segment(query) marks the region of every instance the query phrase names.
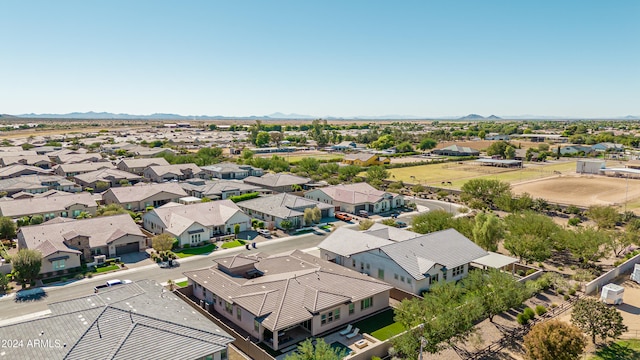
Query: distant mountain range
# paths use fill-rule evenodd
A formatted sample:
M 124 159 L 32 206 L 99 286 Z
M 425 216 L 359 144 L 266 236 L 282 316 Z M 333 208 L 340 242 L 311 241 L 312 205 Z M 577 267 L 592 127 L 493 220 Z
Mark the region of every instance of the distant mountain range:
M 0 114 L 1 119 L 31 118 L 52 119 L 86 119 L 107 120 L 111 119 L 128 120 L 174 120 L 179 121 L 202 120 L 278 120 L 282 119 L 299 120 L 308 120 L 320 118 L 330 120 L 416 120 L 420 119 L 431 120 L 499 120 L 503 119 L 514 120 L 571 120 L 588 119 L 581 117 L 551 116 L 527 115 L 503 116 L 491 115 L 487 117 L 476 114 L 470 114 L 462 117 L 450 116 L 443 116 L 433 117 L 425 116 L 403 115 L 363 116 L 342 117 L 328 116 L 316 116 L 292 113 L 288 114 L 277 112 L 269 115 L 255 116 L 241 116 L 201 115 L 189 116 L 165 113 L 158 113 L 147 115 L 137 115 L 118 113 L 120 114 L 105 112 L 76 112 L 64 114 L 24 114 L 18 115 Z M 613 117 L 603 118 L 597 117 L 592 119 L 608 119 L 631 120 L 640 119 L 640 116 L 628 115 L 621 117 Z

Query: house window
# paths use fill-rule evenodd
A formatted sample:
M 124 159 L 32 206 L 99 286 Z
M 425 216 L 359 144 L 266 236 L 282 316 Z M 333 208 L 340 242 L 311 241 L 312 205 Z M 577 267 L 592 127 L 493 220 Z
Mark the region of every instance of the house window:
M 82 210 L 73 210 L 72 215 L 73 218 L 75 218 L 80 215 L 81 211 Z
M 373 297 L 371 297 L 361 300 L 361 311 L 366 309 L 372 306 L 373 306 Z
M 462 266 L 455 267 L 452 271 L 452 276 L 455 277 L 460 275 L 463 274 L 464 270 L 464 265 L 460 265 Z
M 404 276 L 401 276 L 400 279 L 401 282 L 404 282 L 405 280 Z
M 63 259 L 61 260 L 56 260 L 52 262 L 53 269 L 56 270 L 60 270 L 65 268 L 65 260 Z
M 384 269 L 378 269 L 378 278 L 382 280 L 384 280 Z
M 436 274 L 432 276 L 431 279 L 431 283 L 435 283 L 439 281 L 439 276 L 440 275 Z
M 355 310 L 355 305 L 354 303 L 350 303 L 349 306 L 349 315 L 350 315 L 354 314 Z
M 229 313 L 230 314 L 234 313 L 233 312 L 233 305 L 230 303 L 225 301 L 225 311 Z
M 61 213 L 61 217 L 66 217 L 64 218 L 68 217 L 68 212 L 64 211 L 62 212 Z
M 238 306 L 236 306 L 237 319 L 240 321 L 242 320 L 242 309 Z
M 340 309 L 336 309 L 324 314 L 321 314 L 321 325 L 325 325 L 334 321 L 336 321 L 340 319 Z
M 321 317 L 321 325 L 325 325 L 327 322 L 327 316 L 326 314 L 322 314 Z
M 412 283 L 412 281 L 410 277 L 407 277 L 407 283 L 410 284 Z
M 227 360 L 228 356 L 227 355 L 227 349 L 223 349 L 223 351 L 222 349 L 220 353 L 221 359 L 222 360 Z
M 260 323 L 256 320 L 254 320 L 254 328 L 255 332 L 259 332 L 260 327 Z
M 354 259 L 352 259 L 352 266 L 355 267 L 356 267 L 356 260 Z
M 370 264 L 367 263 L 366 265 L 366 269 L 369 270 L 370 270 Z
M 399 275 L 398 274 L 394 274 L 394 279 L 397 280 L 399 279 Z
M 340 309 L 336 309 L 334 312 L 334 318 L 335 320 L 339 320 L 340 318 Z

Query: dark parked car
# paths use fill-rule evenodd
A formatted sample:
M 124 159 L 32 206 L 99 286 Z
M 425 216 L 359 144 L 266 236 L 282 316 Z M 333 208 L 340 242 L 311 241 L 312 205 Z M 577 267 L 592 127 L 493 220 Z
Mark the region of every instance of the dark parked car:
M 406 223 L 402 221 L 396 221 L 395 224 L 396 227 L 401 228 L 407 227 L 407 223 Z

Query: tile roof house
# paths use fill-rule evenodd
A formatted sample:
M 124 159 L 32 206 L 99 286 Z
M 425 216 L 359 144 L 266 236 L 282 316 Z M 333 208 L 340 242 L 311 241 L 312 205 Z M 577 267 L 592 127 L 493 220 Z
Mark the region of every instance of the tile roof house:
M 0 179 L 0 192 L 6 192 L 8 196 L 21 192 L 32 193 L 32 194 L 43 193 L 50 190 L 56 190 L 70 192 L 77 192 L 82 190 L 81 187 L 63 177 L 55 175 L 25 175 L 18 178 Z
M 139 211 L 145 210 L 148 206 L 158 207 L 170 202 L 176 202 L 179 198 L 187 196 L 187 193 L 176 183 L 148 184 L 139 183 L 133 186 L 123 187 L 111 188 L 102 194 L 102 198 L 105 204 L 121 204 L 126 210 Z
M 55 162 L 59 164 L 73 164 L 77 163 L 98 162 L 102 162 L 107 161 L 98 153 L 90 153 L 80 154 L 69 153 L 65 154 L 60 154 L 55 156 L 47 155 Z
M 357 153 L 353 154 L 346 154 L 342 161 L 343 164 L 361 166 L 365 167 L 368 166 L 388 164 L 390 163 L 390 158 L 380 158 L 380 156 L 376 154 L 362 153 Z
M 275 350 L 290 346 L 306 338 L 330 331 L 389 307 L 389 292 L 392 287 L 379 280 L 294 249 L 287 253 L 269 256 L 258 254 L 252 256 L 238 255 L 216 259 L 213 267 L 183 273 L 193 287 L 194 296 L 204 301 L 209 311 L 217 313 Z
M 4 167 L 7 166 L 19 164 L 39 167 L 43 169 L 49 169 L 51 165 L 51 162 L 47 156 L 43 155 L 12 156 L 12 153 L 5 153 L 9 155 L 0 154 L 0 166 Z
M 136 252 L 146 249 L 148 240 L 128 213 L 119 215 L 109 216 L 80 220 L 66 219 L 55 220 L 38 225 L 20 227 L 17 236 L 19 249 L 25 248 L 39 250 L 43 256 L 41 274 L 52 275 L 65 272 L 81 265 L 81 261 L 92 262 L 94 255 L 106 255 L 110 257 L 119 256 L 126 253 Z
M 178 164 L 159 166 L 153 165 L 144 169 L 143 174 L 144 177 L 158 183 L 174 180 L 184 180 L 194 178 L 204 178 L 205 174 L 196 164 L 190 163 L 186 164 Z
M 480 152 L 477 150 L 469 147 L 459 146 L 454 144 L 444 148 L 440 149 L 435 149 L 431 151 L 434 154 L 445 156 L 479 156 Z
M 358 231 L 346 228 L 337 229 L 318 245 L 321 252 L 321 257 L 387 282 L 395 287 L 418 295 L 428 289 L 434 283 L 440 281 L 456 281 L 466 277 L 470 263 L 489 255 L 488 253 L 454 229 L 445 230 L 423 235 L 400 229 L 383 229 L 387 226 L 379 224 L 366 231 Z
M 248 177 L 243 180 L 246 183 L 268 189 L 274 192 L 292 192 L 294 187 L 301 186 L 303 189 L 305 185 L 312 182 L 311 179 L 290 174 L 280 173 L 273 174 L 269 173 L 260 177 L 252 176 Z
M 143 225 L 146 230 L 154 234 L 169 233 L 179 241 L 180 246 L 188 245 L 195 246 L 219 235 L 234 234 L 235 225 L 238 224 L 241 232 L 251 228 L 251 218 L 245 214 L 236 204 L 229 200 L 221 200 L 187 205 L 171 203 L 148 212 L 143 217 Z
M 591 147 L 594 151 L 613 152 L 624 152 L 624 146 L 625 145 L 608 142 L 602 142 L 604 143 L 599 143 L 591 146 Z
M 213 200 L 222 199 L 226 199 L 232 196 L 236 196 L 248 193 L 258 192 L 262 194 L 270 194 L 272 191 L 248 184 L 238 180 L 214 180 L 216 181 L 197 179 L 190 179 L 180 183 L 181 187 L 191 196 L 202 198 L 208 198 Z
M 200 167 L 208 176 L 212 178 L 223 179 L 237 179 L 241 180 L 250 176 L 254 176 L 258 177 L 262 176 L 264 172 L 263 169 L 254 167 L 249 165 L 245 165 L 226 162 L 228 163 L 222 163 L 206 166 Z
M 277 228 L 283 229 L 281 223 L 286 220 L 291 223 L 291 229 L 296 229 L 305 225 L 303 218 L 305 209 L 318 207 L 321 210 L 322 218 L 334 217 L 334 209 L 332 205 L 319 202 L 294 195 L 285 193 L 281 193 L 276 195 L 266 196 L 240 202 L 236 203 L 247 215 L 264 221 L 269 226 L 273 226 Z
M 95 171 L 97 170 L 109 168 L 114 168 L 113 164 L 109 162 L 92 162 L 88 163 L 66 164 L 57 165 L 53 168 L 55 174 L 69 178 L 71 178 L 77 175 Z
M 75 218 L 84 212 L 95 215 L 97 208 L 97 203 L 91 194 L 84 192 L 73 194 L 54 192 L 49 196 L 35 197 L 27 199 L 18 199 L 14 200 L 0 201 L 0 216 L 4 216 L 16 219 L 26 216 L 41 215 L 45 221 L 58 217 L 66 217 Z
M 34 175 L 39 174 L 43 175 L 52 174 L 51 170 L 46 170 L 38 167 L 19 164 L 4 167 L 0 167 L 0 179 L 16 178 L 25 175 Z
M 321 202 L 331 204 L 338 210 L 355 214 L 362 210 L 372 213 L 378 213 L 385 212 L 404 206 L 404 196 L 402 195 L 378 190 L 366 183 L 358 183 L 354 184 L 349 184 L 324 187 L 309 191 L 304 194 L 305 198 L 312 199 Z
M 170 164 L 163 158 L 150 158 L 148 159 L 124 159 L 120 161 L 117 165 L 118 169 L 142 176 L 145 169 L 150 166 L 165 166 Z
M 116 187 L 121 186 L 121 182 L 125 182 L 127 184 L 135 184 L 142 180 L 142 177 L 125 171 L 110 168 L 106 168 L 74 176 L 73 179 L 77 184 L 83 187 L 89 187 L 100 191 L 105 189 L 100 189 L 99 182 L 107 185 L 107 187 Z
M 198 360 L 203 359 L 228 360 L 228 345 L 235 339 L 203 315 L 185 308 L 185 303 L 173 293 L 165 291 L 160 284 L 149 280 L 142 280 L 134 283 L 122 285 L 87 296 L 49 304 L 50 315 L 0 327 L 0 335 L 4 339 L 22 339 L 22 345 L 2 350 L 4 357 L 10 359 L 136 359 L 160 358 L 182 360 Z

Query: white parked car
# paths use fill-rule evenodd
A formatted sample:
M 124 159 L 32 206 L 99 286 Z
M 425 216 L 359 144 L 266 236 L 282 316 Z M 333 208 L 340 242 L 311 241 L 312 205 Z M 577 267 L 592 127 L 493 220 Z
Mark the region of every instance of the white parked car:
M 257 229 L 257 232 L 264 237 L 269 238 L 271 237 L 271 232 L 269 230 L 265 229 Z

